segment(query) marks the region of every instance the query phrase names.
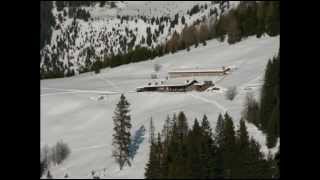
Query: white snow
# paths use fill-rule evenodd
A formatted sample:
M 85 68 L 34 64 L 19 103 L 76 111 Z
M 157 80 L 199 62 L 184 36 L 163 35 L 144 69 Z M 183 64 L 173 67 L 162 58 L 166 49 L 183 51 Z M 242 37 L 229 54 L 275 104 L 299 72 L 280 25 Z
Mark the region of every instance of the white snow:
M 185 50 L 152 60 L 124 65 L 114 68 L 103 69 L 99 75 L 88 73 L 68 78 L 41 80 L 41 147 L 45 144 L 51 145 L 61 139 L 70 145 L 72 153 L 62 164 L 51 169 L 54 178 L 62 178 L 67 172 L 70 178 L 90 178 L 91 169 L 103 174 L 103 169 L 106 168 L 105 176 L 101 178 L 144 178 L 144 168 L 148 159 L 149 147 L 148 140 L 149 120 L 152 116 L 157 131 L 161 130 L 167 115 L 184 111 L 188 119 L 189 127 L 193 122 L 194 118 L 202 119 L 203 113 L 207 115 L 214 130 L 218 115 L 226 111 L 231 115 L 237 129 L 243 106 L 246 92 L 251 91 L 257 96 L 259 95 L 259 88 L 268 59 L 276 55 L 279 49 L 279 36 L 275 37 L 265 36 L 261 38 L 250 37 L 238 43 L 231 45 L 214 40 L 208 41 L 207 46 L 192 47 L 189 53 Z M 182 68 L 231 66 L 238 67 L 219 80 L 211 76 L 214 83 L 222 89 L 231 86 L 237 86 L 238 94 L 233 101 L 227 100 L 222 92 L 194 92 L 178 93 L 142 92 L 138 93 L 134 92 L 137 87 L 148 83 L 155 63 L 162 65 L 160 73 L 165 74 L 171 69 Z M 111 156 L 112 146 L 113 120 L 112 120 L 113 112 L 119 99 L 122 92 L 131 104 L 132 134 L 143 124 L 147 129 L 145 139 L 138 150 L 131 167 L 125 167 L 121 172 Z M 266 153 L 269 151 L 265 144 L 265 136 L 254 125 L 247 123 L 248 133 L 262 145 L 262 151 Z M 274 154 L 279 144 L 271 150 Z M 244 90 L 248 87 L 257 87 L 250 90 Z M 101 100 L 96 99 L 103 96 Z

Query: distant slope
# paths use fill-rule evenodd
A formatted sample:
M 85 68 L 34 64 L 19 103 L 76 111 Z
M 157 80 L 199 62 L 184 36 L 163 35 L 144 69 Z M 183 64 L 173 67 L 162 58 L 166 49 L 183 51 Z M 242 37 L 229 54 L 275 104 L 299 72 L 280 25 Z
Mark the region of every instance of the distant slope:
M 90 70 L 93 63 L 98 60 L 103 60 L 107 57 L 112 57 L 120 53 L 124 54 L 139 47 L 146 47 L 152 49 L 159 48 L 166 45 L 175 31 L 180 35 L 185 24 L 191 27 L 195 22 L 201 22 L 205 16 L 207 20 L 211 16 L 217 17 L 222 13 L 233 7 L 237 6 L 239 2 L 214 3 L 207 1 L 187 1 L 183 2 L 175 1 L 155 1 L 157 2 L 145 1 L 129 2 L 115 2 L 112 8 L 109 3 L 102 6 L 98 3 L 94 3 L 88 6 L 78 6 L 82 11 L 77 13 L 81 18 L 71 18 L 69 14 L 75 10 L 71 7 L 58 8 L 55 2 L 53 5 L 52 13 L 55 18 L 56 25 L 53 27 L 51 41 L 42 48 L 40 52 L 41 59 L 40 64 L 41 74 L 52 73 L 52 77 L 61 77 L 76 74 Z M 86 12 L 89 12 L 90 18 L 86 18 Z M 183 15 L 186 23 L 182 24 L 182 17 Z M 216 9 L 216 14 L 212 14 L 213 9 Z M 194 5 L 198 5 L 196 9 Z
M 231 45 L 226 42 L 222 43 L 216 40 L 209 40 L 206 46 L 201 45 L 197 48 L 191 47 L 190 53 L 186 50 L 156 58 L 154 60 L 128 64 L 113 68 L 103 69 L 100 74 L 84 73 L 78 76 L 66 78 L 41 80 L 41 94 L 46 94 L 41 97 L 41 147 L 45 144 L 52 145 L 61 139 L 69 145 L 72 151 L 70 156 L 62 164 L 51 169 L 54 178 L 62 178 L 67 172 L 70 178 L 91 178 L 90 174 L 91 170 L 95 170 L 104 178 L 144 178 L 144 168 L 148 158 L 149 149 L 148 138 L 149 130 L 148 126 L 150 117 L 154 120 L 156 131 L 160 131 L 166 118 L 167 114 L 171 115 L 180 111 L 184 111 L 188 118 L 188 123 L 192 124 L 194 118 L 201 118 L 205 113 L 208 117 L 213 130 L 215 127 L 218 115 L 226 109 L 233 118 L 236 129 L 240 118 L 247 90 L 245 88 L 249 86 L 255 95 L 259 96 L 260 89 L 259 84 L 264 73 L 268 59 L 276 55 L 279 49 L 280 41 L 280 36 L 273 37 L 265 36 L 259 39 L 251 36 L 241 42 Z M 238 68 L 216 85 L 225 88 L 236 84 L 239 92 L 233 101 L 226 100 L 223 93 L 206 92 L 168 93 L 131 93 L 135 88 L 148 83 L 155 63 L 162 64 L 161 74 L 165 74 L 168 70 L 177 68 L 234 66 Z M 112 148 L 113 112 L 120 95 L 106 95 L 103 100 L 97 102 L 97 91 L 114 92 L 123 92 L 131 104 L 132 134 L 143 124 L 147 130 L 144 142 L 140 146 L 131 167 L 126 167 L 121 172 L 111 156 Z M 265 135 L 252 124 L 247 123 L 249 134 L 261 144 L 262 150 L 266 155 L 269 150 L 274 153 L 279 145 L 272 149 L 266 148 Z M 73 92 L 63 93 L 65 88 Z M 103 171 L 106 167 L 105 176 Z

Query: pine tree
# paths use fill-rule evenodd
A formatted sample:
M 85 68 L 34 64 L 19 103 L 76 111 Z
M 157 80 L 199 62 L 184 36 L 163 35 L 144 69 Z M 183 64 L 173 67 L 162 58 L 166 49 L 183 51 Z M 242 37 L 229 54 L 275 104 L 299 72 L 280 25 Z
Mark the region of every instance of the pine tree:
M 149 128 L 150 136 L 149 134 L 150 138 L 149 136 L 150 140 L 149 138 L 149 143 L 151 143 L 151 144 L 155 142 L 155 140 L 154 133 L 155 129 L 152 118 L 151 116 L 150 120 L 150 124 Z
M 215 144 L 219 147 L 223 146 L 224 136 L 224 120 L 221 114 L 219 114 L 215 130 L 214 138 L 215 140 Z
M 201 127 L 203 131 L 207 136 L 211 137 L 212 135 L 212 130 L 210 126 L 210 122 L 209 122 L 207 117 L 204 113 L 203 119 L 202 117 Z
M 185 17 L 183 15 L 181 18 L 181 22 L 184 26 L 185 22 Z
M 245 122 L 242 118 L 240 121 L 240 126 L 237 132 L 237 145 L 236 156 L 234 160 L 237 165 L 234 171 L 234 176 L 238 178 L 246 178 L 248 175 L 248 168 L 252 168 L 247 166 L 248 159 L 249 145 L 249 137 L 248 132 L 246 127 Z
M 240 121 L 240 127 L 237 133 L 238 133 L 239 141 L 239 145 L 240 149 L 244 149 L 249 146 L 249 137 L 245 123 L 245 122 L 242 118 Z
M 188 156 L 184 158 L 188 159 L 187 160 L 187 167 L 188 171 L 187 177 L 190 178 L 198 178 L 200 179 L 205 176 L 204 170 L 201 157 L 202 153 L 202 144 L 203 138 L 202 134 L 202 129 L 199 124 L 197 118 L 196 120 L 195 118 L 193 127 L 189 132 L 187 140 Z
M 182 139 L 187 136 L 188 130 L 188 126 L 187 119 L 183 111 L 182 111 L 178 114 L 177 123 L 177 127 L 178 133 L 180 138 Z
M 131 124 L 131 118 L 129 114 L 129 103 L 126 99 L 124 95 L 122 94 L 115 110 L 113 118 L 114 124 L 113 144 L 114 148 L 112 155 L 115 159 L 116 161 L 119 165 L 121 171 L 125 164 L 131 165 L 129 158 L 129 146 L 131 142 L 130 134 Z
M 202 139 L 201 150 L 202 148 L 201 157 L 201 162 L 203 170 L 203 177 L 206 178 L 214 178 L 214 171 L 213 171 L 215 163 L 214 160 L 216 153 L 217 148 L 215 146 L 214 141 L 212 138 L 212 130 L 210 126 L 210 124 L 206 115 L 204 115 L 201 124 Z
M 230 117 L 228 113 L 225 113 L 224 120 L 225 118 L 224 131 L 224 140 L 223 145 L 224 143 L 223 150 L 223 156 L 225 164 L 226 176 L 228 178 L 233 177 L 233 171 L 235 167 L 234 166 L 233 160 L 235 156 L 235 132 L 232 118 Z
M 46 178 L 49 179 L 53 179 L 52 174 L 51 176 L 50 170 L 48 170 Z
M 268 126 L 267 133 L 267 144 L 268 148 L 271 148 L 275 146 L 277 141 L 277 137 L 279 136 L 279 118 L 280 120 L 279 113 L 279 109 L 278 104 L 273 110 Z
M 254 124 L 255 125 L 259 128 L 261 127 L 260 122 L 259 111 L 259 109 L 260 111 L 258 102 L 254 99 L 254 97 L 252 93 L 247 93 L 246 98 L 245 105 L 242 116 L 249 122 Z
M 225 167 L 224 163 L 225 164 L 223 155 L 224 149 L 224 128 L 225 124 L 223 116 L 220 114 L 219 114 L 216 126 L 215 128 L 214 139 L 215 146 L 217 146 L 217 150 L 216 155 L 214 158 L 214 160 L 215 164 L 213 169 L 214 177 L 220 179 L 225 177 L 226 176 Z
M 275 171 L 274 178 L 275 178 L 279 179 L 280 177 L 280 145 L 279 148 L 276 154 L 275 155 L 276 170 Z
M 272 62 L 273 61 L 269 60 L 267 66 L 264 79 L 264 83 L 262 87 L 261 97 L 260 104 L 261 109 L 260 110 L 261 129 L 265 132 L 268 124 L 268 119 L 269 121 L 272 112 L 273 106 L 273 91 L 271 73 L 272 75 Z
M 150 148 L 149 159 L 148 163 L 146 164 L 145 173 L 145 178 L 148 179 L 157 179 L 161 177 L 162 176 L 161 171 L 161 163 L 160 165 L 161 159 L 161 145 L 160 134 L 158 134 L 158 139 L 150 144 Z

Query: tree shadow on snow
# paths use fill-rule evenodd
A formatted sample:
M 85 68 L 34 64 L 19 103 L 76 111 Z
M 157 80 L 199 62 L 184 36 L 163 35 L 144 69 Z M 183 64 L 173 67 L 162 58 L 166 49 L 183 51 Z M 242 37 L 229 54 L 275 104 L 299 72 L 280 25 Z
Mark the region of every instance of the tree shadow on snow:
M 129 147 L 129 157 L 132 159 L 134 159 L 134 157 L 137 153 L 137 149 L 138 150 L 140 145 L 143 141 L 145 139 L 144 137 L 146 129 L 145 128 L 143 124 L 135 133 L 131 141 L 131 143 Z

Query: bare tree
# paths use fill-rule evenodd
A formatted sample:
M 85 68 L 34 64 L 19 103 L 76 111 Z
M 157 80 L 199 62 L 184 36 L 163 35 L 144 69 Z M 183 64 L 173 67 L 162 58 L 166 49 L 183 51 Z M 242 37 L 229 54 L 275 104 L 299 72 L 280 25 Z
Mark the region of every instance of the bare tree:
M 237 90 L 236 86 L 232 86 L 227 89 L 226 94 L 225 94 L 227 99 L 232 101 L 234 99 L 237 94 Z

